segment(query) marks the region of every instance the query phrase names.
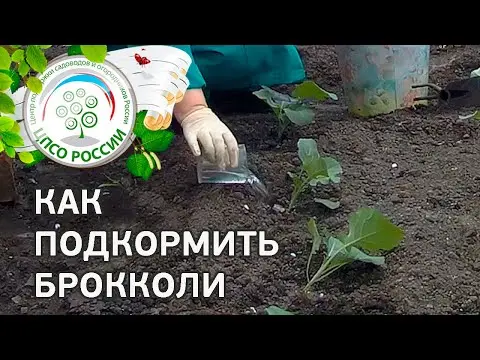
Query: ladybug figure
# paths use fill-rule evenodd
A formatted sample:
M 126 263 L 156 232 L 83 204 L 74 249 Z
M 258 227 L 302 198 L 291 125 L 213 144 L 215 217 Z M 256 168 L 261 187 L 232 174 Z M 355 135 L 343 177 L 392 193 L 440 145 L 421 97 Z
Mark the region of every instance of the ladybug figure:
M 142 56 L 136 53 L 134 56 L 135 59 L 138 64 L 143 67 L 151 62 L 148 58 Z

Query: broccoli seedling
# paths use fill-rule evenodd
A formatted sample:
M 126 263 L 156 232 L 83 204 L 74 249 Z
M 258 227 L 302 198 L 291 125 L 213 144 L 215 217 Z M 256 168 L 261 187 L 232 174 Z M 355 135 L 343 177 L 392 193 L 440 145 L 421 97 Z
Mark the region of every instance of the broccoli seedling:
M 341 164 L 331 157 L 321 157 L 318 151 L 316 141 L 312 139 L 300 139 L 297 144 L 298 150 L 298 155 L 301 161 L 301 168 L 297 174 L 289 172 L 288 175 L 292 178 L 294 186 L 288 210 L 290 211 L 295 206 L 300 195 L 309 187 L 315 187 L 319 184 L 325 185 L 331 183 L 339 183 L 342 172 Z M 337 209 L 340 203 L 324 199 L 315 198 L 314 201 L 322 204 L 332 209 Z
M 328 92 L 321 88 L 314 81 L 306 81 L 301 84 L 296 86 L 291 95 L 283 94 L 264 86 L 259 90 L 252 93 L 271 107 L 277 118 L 278 122 L 277 135 L 279 141 L 284 133 L 290 124 L 301 126 L 307 125 L 312 123 L 315 115 L 312 106 L 319 102 L 329 99 L 338 100 L 338 98 L 335 94 Z
M 349 217 L 349 230 L 346 235 L 334 236 L 321 236 L 318 231 L 316 223 L 314 219 L 308 220 L 308 230 L 312 238 L 312 246 L 307 265 L 307 284 L 304 289 L 306 293 L 312 285 L 324 279 L 344 266 L 356 261 L 360 261 L 377 265 L 385 265 L 385 257 L 367 254 L 365 250 L 372 254 L 381 251 L 390 251 L 397 247 L 403 239 L 404 235 L 403 230 L 395 225 L 385 216 L 375 209 L 367 208 L 362 208 Z M 309 277 L 311 260 L 315 254 L 317 254 L 322 244 L 326 247 L 326 254 L 320 267 L 312 278 Z

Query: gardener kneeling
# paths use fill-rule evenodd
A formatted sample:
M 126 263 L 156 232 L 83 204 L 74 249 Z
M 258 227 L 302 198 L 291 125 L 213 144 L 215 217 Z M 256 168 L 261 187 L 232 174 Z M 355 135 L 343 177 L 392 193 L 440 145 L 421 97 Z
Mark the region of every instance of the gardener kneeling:
M 190 84 L 182 101 L 175 106 L 173 114 L 183 129 L 184 136 L 191 150 L 195 156 L 201 156 L 223 168 L 238 166 L 238 145 L 235 137 L 229 129 L 208 106 L 204 93 L 203 88 L 214 91 L 253 91 L 258 89 L 261 85 L 268 86 L 297 83 L 303 81 L 305 77 L 305 71 L 297 49 L 292 45 L 171 45 L 184 51 L 193 59 L 187 75 Z M 109 46 L 107 50 L 112 51 L 120 49 L 127 46 Z

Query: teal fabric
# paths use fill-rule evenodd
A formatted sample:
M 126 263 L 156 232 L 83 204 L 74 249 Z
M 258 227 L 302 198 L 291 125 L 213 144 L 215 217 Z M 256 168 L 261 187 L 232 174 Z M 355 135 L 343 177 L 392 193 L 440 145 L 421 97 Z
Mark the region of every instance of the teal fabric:
M 180 49 L 189 54 L 193 61 L 187 74 L 190 84 L 189 89 L 206 87 L 210 90 L 254 90 L 262 85 L 269 86 L 302 82 L 306 77 L 303 63 L 295 46 L 291 45 L 169 45 Z M 112 51 L 119 49 L 139 45 L 109 45 L 107 50 Z

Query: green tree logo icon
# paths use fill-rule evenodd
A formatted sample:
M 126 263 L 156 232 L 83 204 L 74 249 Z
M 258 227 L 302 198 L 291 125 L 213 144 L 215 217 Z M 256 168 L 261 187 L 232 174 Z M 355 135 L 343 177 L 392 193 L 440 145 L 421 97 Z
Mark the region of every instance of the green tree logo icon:
M 57 108 L 56 111 L 57 116 L 61 118 L 66 118 L 65 123 L 66 129 L 71 130 L 79 129 L 80 131 L 79 138 L 85 138 L 84 128 L 90 129 L 96 126 L 98 122 L 98 116 L 92 111 L 98 104 L 98 99 L 94 96 L 88 96 L 83 100 L 86 94 L 84 89 L 78 88 L 75 94 L 71 91 L 67 91 L 63 94 L 63 98 L 67 106 L 62 105 Z M 85 106 L 87 111 L 83 111 Z

